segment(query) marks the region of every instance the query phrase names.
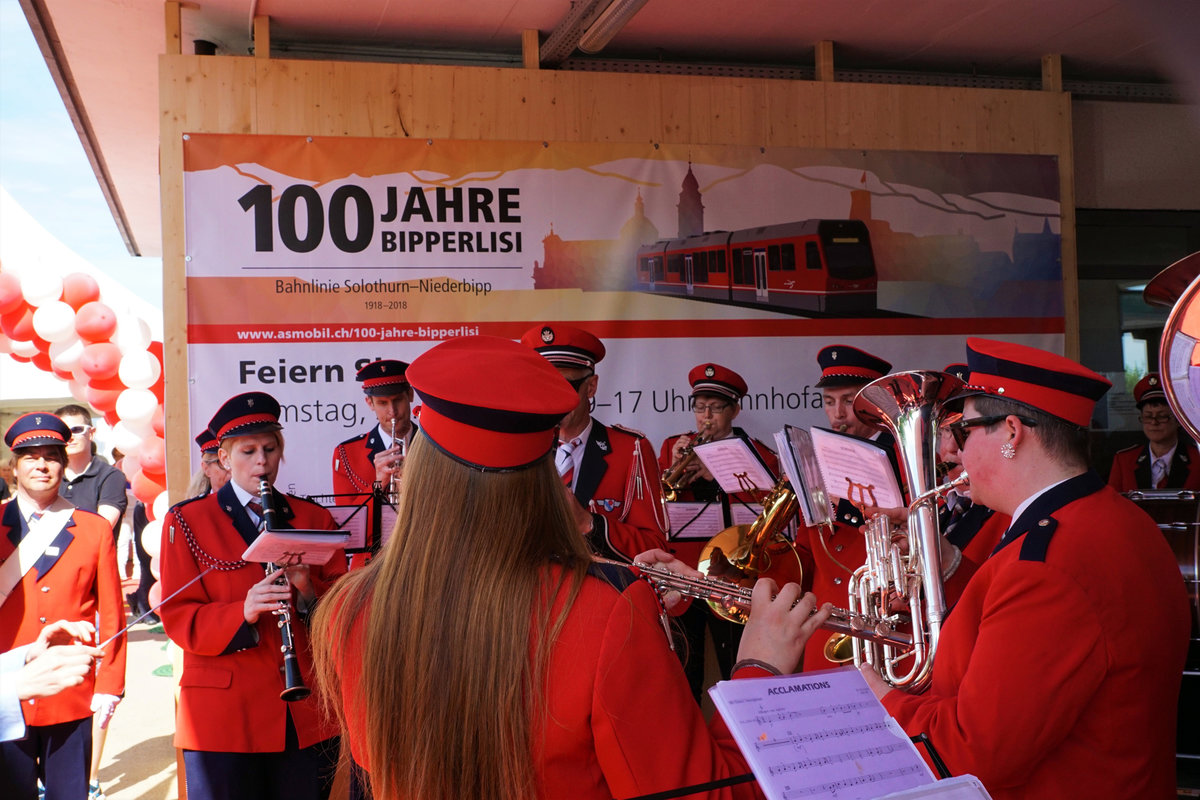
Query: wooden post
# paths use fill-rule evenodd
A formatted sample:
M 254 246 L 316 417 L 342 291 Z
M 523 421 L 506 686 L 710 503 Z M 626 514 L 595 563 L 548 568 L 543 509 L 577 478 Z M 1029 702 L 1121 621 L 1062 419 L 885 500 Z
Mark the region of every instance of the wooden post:
M 1062 60 L 1060 55 L 1044 55 L 1041 60 L 1042 68 L 1042 91 L 1063 92 Z
M 540 69 L 540 52 L 539 31 L 535 29 L 525 29 L 522 33 L 522 42 L 523 64 L 524 68 L 529 69 Z
M 816 43 L 815 52 L 815 76 L 817 81 L 834 81 L 833 41 L 829 40 L 823 40 Z
M 256 58 L 270 58 L 270 31 L 269 16 L 255 16 L 253 25 L 254 29 L 254 52 Z
M 167 55 L 178 55 L 182 54 L 181 23 L 181 3 L 176 0 L 169 0 L 164 3 L 165 21 L 165 51 Z

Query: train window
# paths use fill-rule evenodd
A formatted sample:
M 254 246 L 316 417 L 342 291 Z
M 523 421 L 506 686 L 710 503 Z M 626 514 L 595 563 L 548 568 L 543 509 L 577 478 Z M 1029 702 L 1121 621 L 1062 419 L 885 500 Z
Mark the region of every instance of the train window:
M 707 283 L 709 270 L 708 265 L 708 259 L 709 253 L 706 251 L 700 251 L 694 254 L 693 269 L 693 282 L 698 283 Z
M 781 253 L 782 269 L 785 271 L 795 271 L 796 267 L 795 260 L 795 248 L 794 244 L 789 242 L 781 245 Z
M 666 261 L 667 271 L 670 274 L 678 274 L 681 272 L 682 262 L 682 256 L 678 254 L 667 255 Z
M 664 280 L 664 270 L 663 259 L 656 257 L 651 259 L 653 275 L 653 279 L 656 281 L 660 281 Z
M 767 249 L 768 259 L 768 267 L 769 271 L 781 271 L 780 253 L 780 249 L 779 245 L 769 245 Z
M 753 283 L 750 277 L 751 271 L 751 250 L 732 249 L 732 283 L 742 285 Z
M 715 251 L 716 261 L 715 266 L 711 267 L 712 271 L 724 274 L 726 271 L 726 266 L 725 249 Z
M 820 270 L 822 266 L 819 248 L 816 242 L 811 241 L 805 243 L 806 268 L 812 270 Z

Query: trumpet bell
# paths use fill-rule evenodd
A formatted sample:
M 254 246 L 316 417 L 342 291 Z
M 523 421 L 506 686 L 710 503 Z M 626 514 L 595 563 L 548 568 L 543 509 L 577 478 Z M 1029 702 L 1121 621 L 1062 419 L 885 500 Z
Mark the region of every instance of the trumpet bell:
M 854 660 L 853 639 L 849 634 L 835 633 L 830 636 L 825 645 L 823 652 L 826 659 L 832 663 L 839 664 L 846 664 Z
M 702 549 L 698 563 L 698 570 L 710 578 L 716 578 L 751 589 L 759 577 L 769 577 L 781 586 L 785 583 L 792 582 L 802 585 L 804 576 L 801 559 L 791 542 L 779 535 L 756 553 L 751 552 L 754 548 L 753 525 L 742 524 L 728 527 L 711 538 Z M 727 605 L 719 601 L 708 600 L 711 610 L 723 619 L 744 625 L 749 617 L 749 609 Z M 751 565 L 746 570 L 741 565 Z

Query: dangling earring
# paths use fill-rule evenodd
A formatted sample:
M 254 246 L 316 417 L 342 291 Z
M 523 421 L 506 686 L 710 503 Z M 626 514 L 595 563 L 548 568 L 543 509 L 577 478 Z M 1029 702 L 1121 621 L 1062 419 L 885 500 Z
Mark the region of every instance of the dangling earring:
M 1011 459 L 1015 458 L 1016 451 L 1014 446 L 1011 441 L 1005 441 L 1000 448 L 1000 454 L 1006 459 Z

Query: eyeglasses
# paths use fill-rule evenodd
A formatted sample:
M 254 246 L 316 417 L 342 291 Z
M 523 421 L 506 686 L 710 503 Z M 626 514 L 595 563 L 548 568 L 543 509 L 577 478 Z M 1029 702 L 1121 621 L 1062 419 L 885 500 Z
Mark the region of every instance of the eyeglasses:
M 1173 416 L 1167 412 L 1162 414 L 1144 414 L 1140 415 L 1139 420 L 1144 423 L 1157 424 L 1167 423 L 1173 420 Z
M 576 379 L 567 379 L 567 382 L 571 385 L 574 390 L 578 392 L 581 386 L 595 374 L 593 372 Z
M 703 414 L 710 413 L 714 415 L 722 413 L 730 408 L 732 404 L 726 403 L 712 403 L 708 404 L 700 403 L 693 403 L 692 409 L 695 413 L 703 415 Z
M 69 427 L 70 433 L 74 436 L 82 435 L 89 431 L 89 426 L 83 425 L 77 425 Z
M 944 426 L 954 438 L 956 445 L 959 449 L 963 448 L 972 428 L 980 426 L 989 426 L 1002 421 L 1011 416 L 1015 416 L 1024 424 L 1030 427 L 1036 427 L 1036 421 L 1027 417 L 1016 415 L 1003 414 L 978 417 L 969 419 L 962 419 Z

